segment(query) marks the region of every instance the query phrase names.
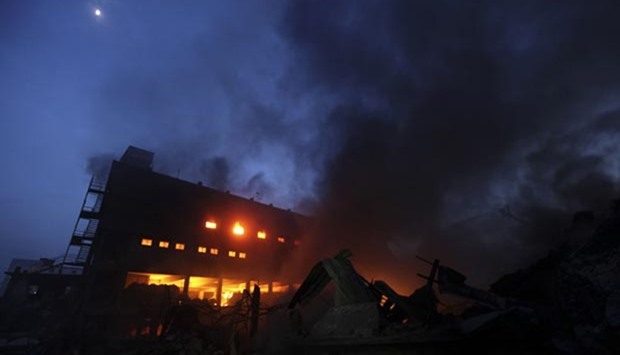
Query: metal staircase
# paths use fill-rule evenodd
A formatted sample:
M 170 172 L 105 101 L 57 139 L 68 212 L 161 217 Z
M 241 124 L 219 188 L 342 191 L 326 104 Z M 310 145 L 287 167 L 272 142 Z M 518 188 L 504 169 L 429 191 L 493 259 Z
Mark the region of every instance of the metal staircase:
M 85 197 L 68 246 L 65 254 L 63 258 L 59 273 L 81 274 L 90 263 L 92 246 L 95 239 L 100 219 L 101 209 L 105 191 L 105 181 L 97 181 L 93 175 L 91 180 Z

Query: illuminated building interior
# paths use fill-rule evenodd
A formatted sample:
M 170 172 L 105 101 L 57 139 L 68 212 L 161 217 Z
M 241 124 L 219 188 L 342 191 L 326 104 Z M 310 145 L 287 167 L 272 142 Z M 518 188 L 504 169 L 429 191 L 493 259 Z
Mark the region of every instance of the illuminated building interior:
M 127 272 L 125 283 L 126 288 L 133 284 L 162 285 L 175 286 L 184 291 L 189 298 L 209 301 L 216 305 L 229 306 L 235 295 L 239 295 L 246 289 L 250 289 L 254 285 L 258 285 L 265 292 L 275 294 L 288 292 L 290 288 L 289 284 L 277 281 L 260 282 L 256 280 L 245 280 L 241 278 L 212 277 L 206 276 L 156 273 L 136 272 Z M 185 243 L 156 239 L 157 247 L 167 250 L 172 242 L 176 251 L 189 252 L 193 250 L 199 254 L 209 254 L 213 257 L 218 257 L 219 249 L 214 247 L 201 245 L 194 249 L 186 250 Z M 227 258 L 236 259 L 246 259 L 252 256 L 246 251 L 226 250 Z M 241 236 L 245 233 L 245 229 L 238 220 L 230 227 L 231 235 L 235 237 Z M 149 248 L 153 246 L 153 239 L 141 238 L 139 243 L 141 247 Z M 257 239 L 265 240 L 268 234 L 264 228 L 256 231 Z M 204 224 L 209 229 L 217 229 L 217 222 L 208 219 Z M 274 241 L 281 244 L 286 242 L 285 237 L 279 237 Z
M 283 277 L 287 262 L 298 250 L 297 240 L 302 239 L 310 220 L 302 215 L 197 184 L 154 172 L 152 168 L 153 153 L 130 147 L 122 158 L 112 164 L 103 195 L 101 207 L 95 216 L 98 220 L 98 228 L 88 268 L 98 291 L 92 293 L 93 299 L 102 304 L 113 302 L 118 293 L 117 284 L 126 288 L 134 284 L 159 285 L 175 285 L 187 298 L 203 300 L 226 306 L 235 301 L 235 296 L 257 284 L 261 289 L 261 293 L 277 295 L 291 290 L 294 280 L 288 280 Z
M 231 301 L 235 295 L 239 296 L 245 289 L 251 289 L 254 285 L 258 285 L 264 293 L 286 293 L 289 289 L 290 285 L 280 282 L 275 281 L 269 282 L 260 282 L 257 280 L 250 280 L 219 278 L 209 277 L 191 276 L 186 280 L 186 276 L 180 275 L 154 274 L 135 272 L 129 272 L 125 282 L 125 288 L 135 284 L 176 286 L 181 290 L 187 289 L 189 298 L 211 301 L 222 306 L 229 306 Z

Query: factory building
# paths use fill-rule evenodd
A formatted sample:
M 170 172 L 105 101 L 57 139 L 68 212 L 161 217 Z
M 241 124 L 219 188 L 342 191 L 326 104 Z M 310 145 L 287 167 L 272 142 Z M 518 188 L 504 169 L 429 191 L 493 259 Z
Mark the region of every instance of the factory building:
M 92 180 L 62 264 L 62 273 L 83 273 L 86 298 L 91 305 L 110 304 L 119 298 L 122 290 L 134 284 L 174 285 L 189 298 L 207 300 L 223 306 L 228 305 L 234 295 L 256 284 L 265 295 L 286 292 L 293 285 L 281 273 L 288 259 L 295 257 L 306 235 L 310 220 L 305 216 L 191 182 L 185 181 L 152 171 L 154 153 L 130 146 L 120 160 L 112 163 L 107 179 L 104 183 Z

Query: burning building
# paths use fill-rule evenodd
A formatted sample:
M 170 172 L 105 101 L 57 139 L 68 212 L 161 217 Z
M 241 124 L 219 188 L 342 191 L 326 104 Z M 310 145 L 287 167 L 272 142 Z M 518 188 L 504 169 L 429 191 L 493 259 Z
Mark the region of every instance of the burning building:
M 291 285 L 291 280 L 284 279 L 281 272 L 286 260 L 294 256 L 307 230 L 309 219 L 299 214 L 207 187 L 154 172 L 152 168 L 154 153 L 130 146 L 119 161 L 113 161 L 106 182 L 91 181 L 79 218 L 62 264 L 62 269 L 83 272 L 88 303 L 94 305 L 113 304 L 123 289 L 135 284 L 173 285 L 190 298 L 207 300 L 225 307 L 234 295 L 256 284 L 267 295 L 285 292 Z

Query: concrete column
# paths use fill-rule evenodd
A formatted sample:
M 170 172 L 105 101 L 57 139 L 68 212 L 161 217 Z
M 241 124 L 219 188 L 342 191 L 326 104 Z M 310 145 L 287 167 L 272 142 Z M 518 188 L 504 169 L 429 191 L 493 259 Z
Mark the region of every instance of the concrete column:
M 186 296 L 188 296 L 188 293 L 190 281 L 190 276 L 188 275 L 186 275 L 184 281 L 183 290 L 183 294 Z
M 218 284 L 216 294 L 216 298 L 219 306 L 220 305 L 221 307 L 222 301 L 222 295 L 223 279 L 219 277 Z

